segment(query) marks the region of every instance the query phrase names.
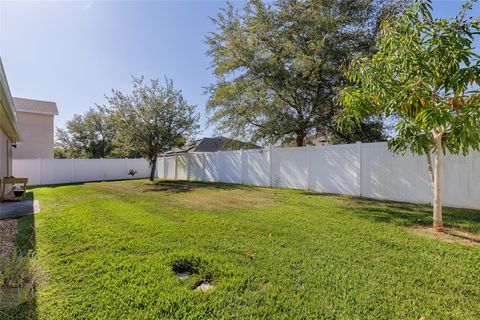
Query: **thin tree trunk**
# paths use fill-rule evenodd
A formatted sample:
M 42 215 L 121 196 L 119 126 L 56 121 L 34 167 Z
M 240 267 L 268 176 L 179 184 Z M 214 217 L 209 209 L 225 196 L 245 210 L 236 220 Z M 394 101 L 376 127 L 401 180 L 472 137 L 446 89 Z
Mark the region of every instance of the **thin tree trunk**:
M 429 151 L 426 152 L 426 153 L 428 165 L 429 175 L 432 188 L 434 187 L 434 175 L 432 162 L 431 155 Z
M 434 199 L 433 208 L 433 230 L 439 232 L 443 232 L 442 207 L 442 199 L 441 176 L 441 171 L 443 159 L 442 142 L 442 133 L 437 133 L 434 138 L 436 147 L 435 150 L 435 162 L 433 182 Z
M 154 157 L 151 161 L 151 166 L 150 181 L 154 181 L 156 171 L 157 157 Z

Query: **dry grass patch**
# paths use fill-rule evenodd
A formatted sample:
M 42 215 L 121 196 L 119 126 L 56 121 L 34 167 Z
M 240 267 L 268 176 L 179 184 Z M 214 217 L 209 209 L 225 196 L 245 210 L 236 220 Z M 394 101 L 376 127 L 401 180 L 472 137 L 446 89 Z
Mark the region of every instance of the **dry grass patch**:
M 468 246 L 480 245 L 480 235 L 462 230 L 457 229 L 453 228 L 445 228 L 443 232 L 435 232 L 431 226 L 423 226 L 417 225 L 415 226 L 411 226 L 407 228 L 408 231 L 414 234 L 441 241 L 452 243 L 456 243 Z
M 218 190 L 214 192 L 202 191 L 198 191 L 186 194 L 183 194 L 175 199 L 176 203 L 192 209 L 203 210 L 214 210 L 237 209 L 249 209 L 264 208 L 273 205 L 274 200 L 273 197 L 265 193 L 255 192 L 251 190 Z
M 117 192 L 131 196 L 133 194 L 163 199 L 170 203 L 180 205 L 189 208 L 199 210 L 251 209 L 262 208 L 273 205 L 275 199 L 280 197 L 270 189 L 262 188 L 261 193 L 257 188 L 231 184 L 197 182 L 185 181 L 159 181 L 152 183 L 147 182 L 143 181 L 123 181 L 93 184 L 95 188 Z

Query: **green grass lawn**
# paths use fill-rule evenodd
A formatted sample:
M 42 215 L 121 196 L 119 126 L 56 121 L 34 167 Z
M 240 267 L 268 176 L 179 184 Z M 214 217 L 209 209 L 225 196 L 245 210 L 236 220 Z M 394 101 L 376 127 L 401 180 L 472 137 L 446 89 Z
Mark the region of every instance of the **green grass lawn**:
M 431 223 L 430 207 L 311 193 L 299 190 L 279 190 L 232 185 L 177 182 L 160 182 L 154 185 L 145 180 L 135 180 L 33 188 L 33 198 L 40 200 L 42 212 L 34 217 L 22 218 L 16 244 L 23 250 L 34 249 L 35 262 L 39 269 L 35 298 L 0 316 L 5 318 L 80 319 L 258 319 L 480 319 L 480 246 L 467 246 L 430 239 L 409 232 L 406 226 Z M 480 212 L 471 210 L 445 209 L 445 224 L 480 234 Z M 195 273 L 181 281 L 171 267 L 191 263 Z M 191 289 L 202 280 L 208 280 L 215 288 L 205 292 Z

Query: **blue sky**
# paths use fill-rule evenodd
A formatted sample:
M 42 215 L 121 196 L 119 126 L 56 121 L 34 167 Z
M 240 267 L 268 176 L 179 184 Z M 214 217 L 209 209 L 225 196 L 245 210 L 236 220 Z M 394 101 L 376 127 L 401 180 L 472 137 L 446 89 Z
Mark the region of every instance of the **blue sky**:
M 109 94 L 112 88 L 128 91 L 131 87 L 131 75 L 143 75 L 148 79 L 166 76 L 173 79 L 175 86 L 181 90 L 189 103 L 197 105 L 201 114 L 202 136 L 211 136 L 214 128 L 206 128 L 205 104 L 208 97 L 204 95 L 204 87 L 215 81 L 209 69 L 210 59 L 205 55 L 207 47 L 203 41 L 207 33 L 214 30 L 210 20 L 226 2 L 220 1 L 52 1 L 21 2 L 1 0 L 0 5 L 0 52 L 13 96 L 52 101 L 57 101 L 60 114 L 55 121 L 56 126 L 61 126 L 76 113 L 81 113 L 96 103 L 105 103 L 104 94 Z M 456 15 L 463 1 L 434 1 L 434 14 L 439 17 Z

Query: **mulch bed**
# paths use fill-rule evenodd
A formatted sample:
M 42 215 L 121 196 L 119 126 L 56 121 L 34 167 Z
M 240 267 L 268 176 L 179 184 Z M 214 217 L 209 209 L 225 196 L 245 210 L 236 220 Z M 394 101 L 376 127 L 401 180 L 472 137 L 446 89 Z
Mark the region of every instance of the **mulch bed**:
M 11 255 L 14 249 L 14 241 L 18 228 L 17 219 L 5 219 L 0 221 L 0 258 L 7 257 Z
M 418 225 L 407 228 L 409 232 L 429 238 L 450 243 L 456 243 L 468 246 L 480 245 L 480 235 L 463 230 L 452 228 L 444 228 L 444 232 L 435 232 L 431 226 L 421 226 Z

